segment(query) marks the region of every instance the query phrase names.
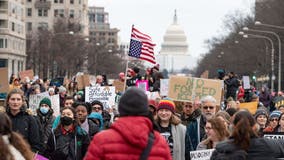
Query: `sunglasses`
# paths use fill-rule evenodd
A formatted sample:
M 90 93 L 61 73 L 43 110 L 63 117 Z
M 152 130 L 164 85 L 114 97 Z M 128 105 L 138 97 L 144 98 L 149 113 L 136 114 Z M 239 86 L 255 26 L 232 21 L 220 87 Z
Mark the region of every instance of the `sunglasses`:
M 278 121 L 278 119 L 276 118 L 272 118 L 274 119 L 270 119 L 270 121 Z
M 211 110 L 215 108 L 216 107 L 210 106 L 203 106 L 203 109 L 208 110 L 208 108 Z

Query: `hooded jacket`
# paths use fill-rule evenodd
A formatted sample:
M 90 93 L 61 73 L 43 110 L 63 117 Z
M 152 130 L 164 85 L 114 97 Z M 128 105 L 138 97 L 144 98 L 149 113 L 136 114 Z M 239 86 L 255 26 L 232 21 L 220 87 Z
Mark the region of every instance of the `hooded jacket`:
M 139 159 L 143 150 L 145 149 L 148 142 L 149 134 L 153 130 L 153 126 L 151 121 L 147 117 L 139 116 L 129 116 L 125 117 L 121 117 L 112 125 L 110 129 L 100 132 L 95 135 L 89 147 L 86 155 L 85 160 L 109 160 L 113 159 L 118 160 Z M 156 131 L 153 132 L 155 137 L 153 145 L 149 154 L 148 160 L 171 160 L 170 150 L 164 138 Z

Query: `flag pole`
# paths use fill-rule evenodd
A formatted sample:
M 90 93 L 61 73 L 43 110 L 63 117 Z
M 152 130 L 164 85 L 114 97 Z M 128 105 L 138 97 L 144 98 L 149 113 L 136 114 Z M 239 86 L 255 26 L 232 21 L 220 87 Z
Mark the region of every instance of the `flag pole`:
M 126 82 L 127 82 L 127 70 L 128 70 L 128 63 L 129 63 L 129 59 L 127 55 L 127 61 L 126 61 L 125 78 L 124 78 L 124 88 L 123 88 L 123 92 L 126 90 Z M 132 34 L 132 31 L 134 27 L 134 24 L 132 24 L 131 34 Z M 130 38 L 130 41 L 131 41 L 131 38 Z M 130 36 L 131 37 L 131 36 Z M 129 45 L 130 46 L 130 45 Z M 129 51 L 128 51 L 129 52 Z

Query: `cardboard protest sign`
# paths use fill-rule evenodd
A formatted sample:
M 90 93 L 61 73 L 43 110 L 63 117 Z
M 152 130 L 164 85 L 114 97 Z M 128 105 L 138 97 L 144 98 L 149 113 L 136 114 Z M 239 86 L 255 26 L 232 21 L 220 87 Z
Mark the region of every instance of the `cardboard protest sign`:
M 19 76 L 22 82 L 24 81 L 27 76 L 30 80 L 32 80 L 34 79 L 34 74 L 33 70 L 27 70 L 19 72 Z
M 146 80 L 137 80 L 136 83 L 136 87 L 141 89 L 145 91 L 145 92 L 149 90 L 149 88 L 148 81 Z
M 190 77 L 178 76 L 171 76 L 169 82 L 169 88 L 168 97 L 172 98 L 173 100 L 182 101 L 193 101 L 197 98 L 201 99 L 204 96 L 210 95 L 214 97 L 216 100 L 219 105 L 221 102 L 222 89 L 222 85 L 223 81 L 219 80 L 205 79 Z
M 240 103 L 240 109 L 247 109 L 251 114 L 255 114 L 256 110 L 257 110 L 258 102 L 249 102 L 247 103 Z
M 264 134 L 264 138 L 272 139 L 279 140 L 279 139 L 284 140 L 284 133 L 274 133 L 270 134 L 266 133 Z
M 191 150 L 190 155 L 191 160 L 210 160 L 210 158 L 212 154 L 215 149 L 207 149 L 205 150 L 192 151 Z
M 124 90 L 124 82 L 122 82 L 118 80 L 114 80 L 112 84 L 115 88 L 116 92 L 123 92 Z
M 85 100 L 87 102 L 91 102 L 95 100 L 102 102 L 105 108 L 110 108 L 115 105 L 115 99 L 116 95 L 115 91 L 115 87 L 111 87 L 107 86 L 104 87 L 98 86 L 94 87 L 86 87 L 85 89 L 86 93 Z
M 163 96 L 168 96 L 169 84 L 169 79 L 160 79 L 160 95 Z
M 8 68 L 0 68 L 0 93 L 7 93 L 9 89 L 8 76 Z
M 80 76 L 76 76 L 76 80 L 78 85 L 78 89 L 81 90 L 88 86 L 90 86 L 90 79 L 89 75 L 78 75 Z
M 48 92 L 44 92 L 39 94 L 34 95 L 30 95 L 29 100 L 29 107 L 33 112 L 35 115 L 36 113 L 37 108 L 39 108 L 40 101 L 44 98 L 47 97 L 51 100 L 51 106 L 54 112 L 54 114 L 52 115 L 56 116 L 60 115 L 60 109 L 59 98 L 59 94 L 51 96 L 49 96 Z
M 243 78 L 243 85 L 244 89 L 250 89 L 250 81 L 249 76 L 243 76 L 242 80 Z

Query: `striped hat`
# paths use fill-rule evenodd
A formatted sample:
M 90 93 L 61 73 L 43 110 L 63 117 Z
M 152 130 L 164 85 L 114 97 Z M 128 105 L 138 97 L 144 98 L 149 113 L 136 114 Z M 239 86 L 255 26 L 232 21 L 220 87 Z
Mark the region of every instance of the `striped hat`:
M 167 109 L 173 112 L 174 114 L 175 110 L 175 103 L 173 101 L 166 99 L 162 99 L 164 100 L 160 100 L 159 105 L 158 103 L 157 111 L 161 109 Z

